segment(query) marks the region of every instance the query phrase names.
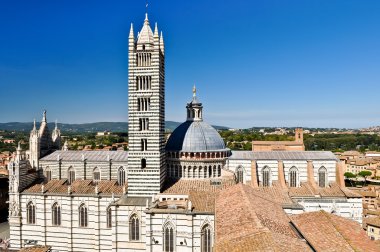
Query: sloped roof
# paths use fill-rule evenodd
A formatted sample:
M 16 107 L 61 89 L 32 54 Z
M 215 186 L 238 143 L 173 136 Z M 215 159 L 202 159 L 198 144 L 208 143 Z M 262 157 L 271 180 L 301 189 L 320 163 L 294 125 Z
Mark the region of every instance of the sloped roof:
M 51 180 L 45 184 L 36 184 L 24 190 L 23 193 L 27 194 L 30 193 L 42 193 L 42 186 L 44 186 L 44 193 L 49 194 L 68 194 L 69 186 L 72 194 L 95 194 L 95 189 L 97 185 L 98 194 L 106 194 L 111 195 L 113 192 L 115 195 L 119 195 L 123 194 L 123 186 L 120 186 L 116 180 L 107 180 L 99 181 L 96 186 L 91 180 L 76 180 L 70 185 L 67 184 L 67 180 Z
M 85 159 L 88 161 L 102 161 L 106 162 L 110 160 L 115 161 L 126 162 L 128 158 L 128 152 L 126 151 L 78 151 L 72 150 L 64 151 L 58 150 L 40 159 L 40 161 L 57 161 L 59 157 L 62 161 L 83 161 L 81 160 Z
M 274 151 L 270 152 L 258 151 L 232 151 L 232 155 L 228 159 L 234 159 L 241 160 L 239 159 L 252 160 L 331 160 L 336 161 L 338 160 L 335 155 L 331 152 L 327 151 Z
M 216 201 L 216 244 L 215 242 L 216 251 L 312 251 L 308 245 L 297 236 L 297 234 L 291 227 L 289 218 L 283 210 L 280 204 L 262 197 L 257 197 L 252 187 L 242 184 L 238 184 L 234 186 L 221 191 L 218 195 Z
M 139 34 L 137 43 L 140 44 L 152 44 L 154 43 L 154 39 L 152 30 L 150 26 L 148 18 L 148 14 L 146 12 L 146 14 L 143 26 Z
M 342 217 L 327 213 L 323 211 L 305 213 L 298 215 L 293 215 L 290 217 L 295 226 L 316 251 L 335 252 L 337 251 L 342 252 L 348 251 L 367 252 L 371 252 L 380 251 L 380 247 L 370 240 L 370 239 L 362 228 L 359 223 Z

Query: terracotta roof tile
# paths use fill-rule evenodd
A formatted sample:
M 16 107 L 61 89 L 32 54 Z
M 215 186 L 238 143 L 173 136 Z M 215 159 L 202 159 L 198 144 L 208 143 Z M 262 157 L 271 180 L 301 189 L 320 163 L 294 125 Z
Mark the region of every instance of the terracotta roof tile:
M 24 190 L 23 193 L 42 193 L 42 185 L 44 188 L 44 192 L 47 194 L 68 194 L 69 186 L 71 190 L 71 194 L 95 194 L 95 190 L 96 186 L 91 180 L 76 180 L 70 185 L 67 184 L 67 180 L 52 180 L 45 184 L 36 184 Z M 97 186 L 99 194 L 111 194 L 113 193 L 117 195 L 123 194 L 123 186 L 118 185 L 117 180 L 102 180 L 104 181 L 99 181 Z
M 376 246 L 374 242 L 370 240 L 362 228 L 359 223 L 351 220 L 321 211 L 313 212 L 296 215 L 290 217 L 296 227 L 305 238 L 313 247 L 317 251 L 335 252 L 336 251 L 342 252 L 349 251 L 362 251 L 371 252 L 380 251 L 380 247 Z
M 301 240 L 290 226 L 290 220 L 283 210 L 281 204 L 275 201 L 270 200 L 270 196 L 264 197 L 258 194 L 258 191 L 248 185 L 237 184 L 218 193 L 216 204 L 216 251 L 311 251 L 307 244 Z

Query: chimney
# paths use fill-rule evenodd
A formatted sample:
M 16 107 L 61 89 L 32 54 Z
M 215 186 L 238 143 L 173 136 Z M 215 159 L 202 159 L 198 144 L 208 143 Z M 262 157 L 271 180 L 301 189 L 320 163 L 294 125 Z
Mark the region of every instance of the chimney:
M 336 164 L 336 183 L 341 187 L 345 187 L 345 183 L 344 179 L 343 168 L 342 161 L 340 161 L 338 160 Z
M 258 188 L 258 182 L 257 171 L 257 167 L 256 160 L 252 160 L 251 163 L 251 183 L 252 187 L 256 188 L 257 186 Z
M 317 188 L 317 186 L 314 176 L 314 170 L 313 161 L 311 160 L 307 160 L 307 181 L 313 188 Z

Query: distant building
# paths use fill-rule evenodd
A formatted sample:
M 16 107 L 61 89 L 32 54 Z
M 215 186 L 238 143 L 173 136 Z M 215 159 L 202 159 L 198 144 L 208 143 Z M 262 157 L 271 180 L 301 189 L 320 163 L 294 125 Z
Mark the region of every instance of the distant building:
M 101 132 L 97 132 L 97 136 L 107 136 L 111 135 L 111 132 L 107 131 L 103 131 Z
M 252 150 L 255 151 L 304 151 L 305 147 L 303 141 L 303 131 L 301 128 L 297 128 L 296 130 L 295 128 L 295 140 L 293 141 L 253 141 L 252 144 Z
M 376 217 L 372 218 L 368 218 L 368 220 L 366 220 L 367 226 L 367 234 L 370 238 L 372 240 L 380 240 L 380 217 Z

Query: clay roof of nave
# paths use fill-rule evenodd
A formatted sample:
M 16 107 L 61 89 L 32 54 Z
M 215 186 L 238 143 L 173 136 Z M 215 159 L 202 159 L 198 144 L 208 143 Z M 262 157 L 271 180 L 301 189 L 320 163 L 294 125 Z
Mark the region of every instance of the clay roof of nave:
M 123 161 L 127 162 L 128 156 L 128 152 L 126 151 L 73 151 L 75 150 L 61 151 L 60 150 L 52 153 L 39 160 L 42 161 L 56 161 L 59 159 L 58 158 L 63 161 L 81 161 L 84 159 L 91 162 L 100 161 L 108 162 L 110 160 L 123 162 Z
M 345 252 L 346 251 L 371 252 L 380 251 L 380 247 L 369 238 L 359 223 L 336 215 L 327 213 L 323 211 L 316 212 L 312 212 L 289 216 L 295 226 L 309 243 L 311 244 L 316 251 L 324 251 L 328 252 L 337 251 Z
M 363 197 L 361 195 L 346 188 L 344 188 L 340 187 L 337 183 L 333 182 L 330 183 L 329 186 L 323 188 L 319 187 L 314 187 L 309 183 L 305 182 L 300 184 L 300 187 L 289 187 L 288 189 L 290 198 L 291 197 L 314 197 L 317 195 L 321 197 L 342 197 L 355 198 L 359 198 Z
M 307 244 L 300 239 L 290 226 L 290 219 L 283 210 L 281 204 L 262 197 L 258 197 L 253 187 L 241 184 L 238 184 L 234 186 L 221 191 L 218 195 L 216 201 L 216 251 L 311 251 Z
M 68 194 L 68 189 L 71 188 L 71 194 L 95 194 L 95 190 L 96 186 L 92 180 L 76 180 L 69 186 L 66 179 L 64 180 L 51 180 L 45 184 L 36 184 L 24 190 L 23 193 L 27 194 L 30 193 L 42 193 L 42 186 L 44 186 L 44 190 L 45 194 Z M 111 195 L 113 192 L 115 195 L 119 195 L 123 194 L 123 186 L 120 186 L 116 180 L 103 180 L 98 182 L 97 186 L 99 194 L 106 195 Z
M 285 161 L 300 160 L 304 161 L 309 160 L 313 160 L 317 161 L 319 160 L 328 161 L 326 160 L 336 161 L 338 160 L 332 152 L 328 151 L 232 151 L 232 155 L 228 159 L 235 160 L 233 159 L 240 160 L 240 159 L 247 160 L 283 160 Z

